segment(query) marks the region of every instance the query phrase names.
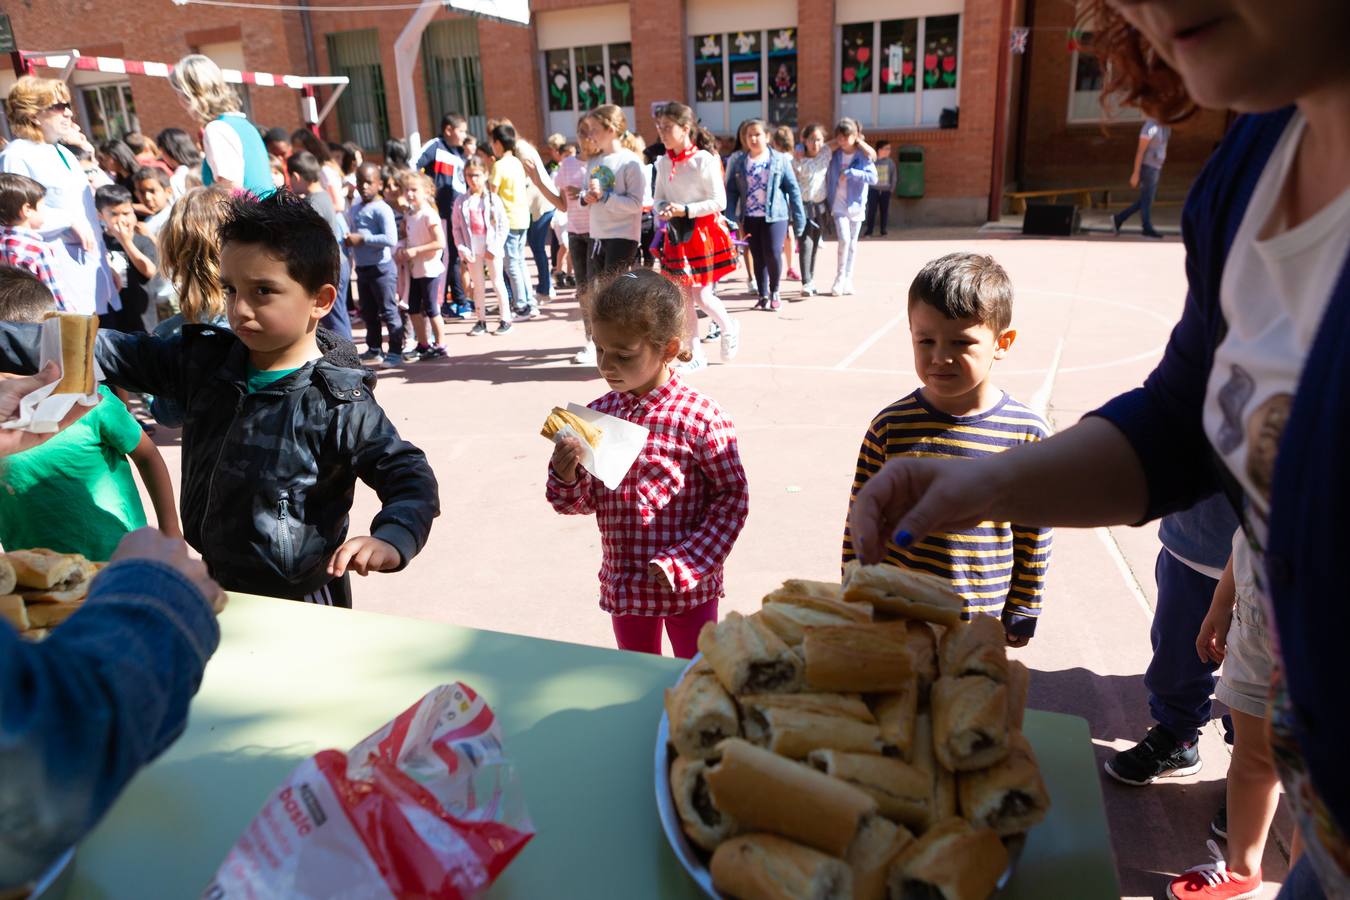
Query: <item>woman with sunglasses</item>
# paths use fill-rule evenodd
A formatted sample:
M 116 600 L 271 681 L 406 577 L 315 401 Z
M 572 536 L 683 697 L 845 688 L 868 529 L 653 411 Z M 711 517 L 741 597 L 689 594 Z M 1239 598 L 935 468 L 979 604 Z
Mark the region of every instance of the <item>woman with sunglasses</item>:
M 62 81 L 25 75 L 14 84 L 5 100 L 5 110 L 16 138 L 0 154 L 0 171 L 26 175 L 41 183 L 46 190 L 44 201 L 45 221 L 40 233 L 51 243 L 56 262 L 55 274 L 72 312 L 102 315 L 121 308 L 112 272 L 108 265 L 92 189 L 80 163 L 61 142 L 82 145 L 88 143 L 73 116 L 70 91 Z

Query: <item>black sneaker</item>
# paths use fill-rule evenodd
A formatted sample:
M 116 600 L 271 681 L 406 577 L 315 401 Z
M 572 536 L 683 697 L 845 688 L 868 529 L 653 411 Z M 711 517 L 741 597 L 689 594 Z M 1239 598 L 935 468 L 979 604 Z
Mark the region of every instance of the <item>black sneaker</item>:
M 483 322 L 479 320 L 471 329 L 467 334 L 470 336 L 479 336 L 488 333 L 487 325 Z
M 364 361 L 377 360 L 382 359 L 384 355 L 380 350 L 374 349 L 368 349 L 359 355 L 360 360 Z
M 1222 839 L 1226 840 L 1228 835 L 1227 822 L 1227 808 L 1225 803 L 1219 807 L 1210 824 L 1210 831 L 1216 836 Z
M 495 336 L 499 336 L 507 334 L 511 332 L 513 325 L 509 322 L 501 322 L 498 327 L 493 333 Z
M 1158 778 L 1190 775 L 1200 771 L 1202 764 L 1199 754 L 1197 742 L 1181 743 L 1162 726 L 1155 725 L 1141 742 L 1129 749 L 1119 752 L 1104 764 L 1106 773 L 1121 783 L 1139 786 L 1150 784 Z

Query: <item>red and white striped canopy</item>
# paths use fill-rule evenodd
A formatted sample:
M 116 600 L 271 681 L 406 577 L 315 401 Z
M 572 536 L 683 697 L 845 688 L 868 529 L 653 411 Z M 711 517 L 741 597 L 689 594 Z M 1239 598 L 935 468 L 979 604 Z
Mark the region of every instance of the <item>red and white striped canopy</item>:
M 169 64 L 159 62 L 131 60 L 98 56 L 81 56 L 74 58 L 74 69 L 117 74 L 144 75 L 154 77 L 168 77 L 173 67 Z M 266 86 L 282 86 L 298 89 L 320 80 L 301 76 L 243 71 L 221 68 L 225 81 L 230 83 Z M 23 58 L 37 67 L 64 69 L 71 64 L 71 54 L 32 54 L 24 52 Z

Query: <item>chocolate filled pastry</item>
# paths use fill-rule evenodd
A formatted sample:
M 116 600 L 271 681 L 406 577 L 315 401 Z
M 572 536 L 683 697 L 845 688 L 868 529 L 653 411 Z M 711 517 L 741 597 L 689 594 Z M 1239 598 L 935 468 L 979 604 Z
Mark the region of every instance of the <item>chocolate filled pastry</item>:
M 843 858 L 863 822 L 877 812 L 876 802 L 863 791 L 802 764 L 734 738 L 722 743 L 720 761 L 708 768 L 705 775 L 713 804 L 725 815 L 729 815 L 746 831 L 765 831 L 785 837 L 834 856 Z
M 963 819 L 950 818 L 938 823 L 901 853 L 892 868 L 889 879 L 890 897 L 894 900 L 984 900 L 994 892 L 1008 865 L 1008 853 L 998 835 L 991 830 L 974 828 Z
M 764 604 L 759 614 L 765 624 L 790 646 L 800 645 L 805 635 L 806 628 L 811 626 L 845 624 L 871 621 L 870 612 L 849 604 L 840 602 L 812 600 L 807 604 L 775 600 L 772 593 L 764 599 Z
M 1030 672 L 1024 664 L 1015 660 L 1010 660 L 1008 670 L 1008 680 L 1007 684 L 1009 709 L 1008 714 L 1010 728 L 1018 731 L 1022 730 L 1030 679 Z
M 921 826 L 915 826 L 916 832 L 922 832 L 938 822 L 957 815 L 958 807 L 956 776 L 938 762 L 935 752 L 932 719 L 930 713 L 922 712 L 916 716 L 914 734 L 913 765 L 917 769 L 931 775 L 933 787 L 932 802 L 928 822 Z
M 737 832 L 737 826 L 732 818 L 720 812 L 712 802 L 705 777 L 707 763 L 703 760 L 678 756 L 671 765 L 670 776 L 670 785 L 673 797 L 685 833 L 697 846 L 711 852 L 722 842 Z
M 888 874 L 893 862 L 914 839 L 913 835 L 906 829 L 880 816 L 875 816 L 865 822 L 848 853 L 846 860 L 853 872 L 853 900 L 886 900 Z
M 808 627 L 802 644 L 806 684 L 811 690 L 877 693 L 901 689 L 913 676 L 913 667 L 904 625 L 880 623 Z
M 723 686 L 733 694 L 765 692 L 794 692 L 802 688 L 802 660 L 756 615 L 745 617 L 733 610 L 721 622 L 705 624 L 698 637 L 698 648 L 712 666 Z
M 881 748 L 879 729 L 875 724 L 844 715 L 797 707 L 768 704 L 744 704 L 744 736 L 751 742 L 788 758 L 804 760 L 811 751 L 822 748 L 829 748 L 877 754 Z
M 740 900 L 848 900 L 854 896 L 852 874 L 848 865 L 839 859 L 774 835 L 758 833 L 732 838 L 718 847 L 711 860 L 710 869 L 714 886 L 720 894 Z
M 1034 753 L 1024 734 L 1014 731 L 1010 736 L 1010 751 L 1007 759 L 986 769 L 962 774 L 958 779 L 958 790 L 962 815 L 974 825 L 989 828 L 1004 837 L 1024 833 L 1044 819 L 1051 803 Z
M 793 694 L 746 694 L 736 698 L 742 710 L 747 711 L 753 708 L 781 708 L 798 710 L 828 716 L 842 716 L 869 724 L 877 724 L 872 711 L 859 695 L 839 693 L 797 693 Z
M 28 550 L 18 550 L 7 553 L 4 557 L 14 571 L 17 584 L 20 590 L 68 591 L 76 587 L 89 576 L 82 564 L 83 558 L 76 554 L 65 554 L 43 548 Z
M 880 730 L 882 742 L 904 759 L 912 761 L 916 719 L 918 711 L 920 689 L 917 676 L 910 680 L 906 686 L 897 691 L 879 695 L 873 700 L 873 712 Z
M 938 679 L 931 690 L 935 754 L 942 765 L 952 772 L 967 772 L 985 768 L 1005 759 L 1008 754 L 1008 710 L 1007 691 L 1005 686 L 982 676 L 955 678 L 945 676 Z
M 920 830 L 927 825 L 931 815 L 934 790 L 933 775 L 915 767 L 900 759 L 863 753 L 852 753 L 826 749 L 810 752 L 808 762 L 820 771 L 860 788 L 876 801 L 881 816 Z
M 715 755 L 715 746 L 726 738 L 738 736 L 740 732 L 738 711 L 736 705 L 718 679 L 710 664 L 705 660 L 699 660 L 674 688 L 666 689 L 664 697 L 669 724 L 671 742 L 681 756 L 698 759 L 708 758 Z
M 955 677 L 981 675 L 1004 684 L 1008 679 L 1008 661 L 1004 628 L 1000 620 L 991 616 L 977 615 L 969 623 L 961 623 L 947 629 L 940 642 L 939 667 L 941 675 Z
M 937 653 L 937 636 L 932 625 L 925 621 L 909 620 L 905 623 L 907 627 L 907 643 L 911 652 L 915 672 L 918 677 L 921 695 L 926 697 L 933 681 L 939 676 Z
M 964 600 L 951 587 L 948 579 L 915 570 L 884 564 L 849 567 L 844 587 L 844 601 L 872 603 L 875 614 L 917 619 L 948 626 L 958 623 L 964 606 Z

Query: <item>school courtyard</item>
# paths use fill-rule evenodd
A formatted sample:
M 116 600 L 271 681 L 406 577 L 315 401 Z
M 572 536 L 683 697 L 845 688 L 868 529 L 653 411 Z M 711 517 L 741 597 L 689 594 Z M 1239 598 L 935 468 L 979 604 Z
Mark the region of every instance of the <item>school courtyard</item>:
M 728 594 L 720 609 L 750 612 L 785 577 L 837 578 L 843 524 L 859 440 L 874 413 L 915 387 L 904 299 L 909 280 L 922 262 L 959 248 L 991 253 L 1006 267 L 1015 285 L 1014 351 L 994 369 L 997 383 L 1062 429 L 1112 395 L 1139 384 L 1160 355 L 1185 298 L 1184 247 L 1174 235 L 1161 242 L 1097 232 L 1071 239 L 1035 239 L 993 230 L 899 231 L 863 242 L 856 265 L 857 296 L 787 302 L 778 314 L 754 311 L 743 275 L 722 284 L 722 294 L 743 326 L 741 355 L 722 365 L 715 344 L 706 344 L 712 364 L 689 378 L 727 410 L 736 424 L 752 497 L 749 520 L 726 566 Z M 356 608 L 551 639 L 614 647 L 609 620 L 596 606 L 599 539 L 593 518 L 556 516 L 543 497 L 549 446 L 538 430 L 552 405 L 589 402 L 607 389 L 595 370 L 570 363 L 583 338 L 573 293 L 565 290 L 540 320 L 519 323 L 509 336 L 467 338 L 468 322 L 448 325 L 450 358 L 382 372 L 377 395 L 403 435 L 425 450 L 440 481 L 442 514 L 423 553 L 402 573 L 355 579 Z M 1031 646 L 1014 653 L 1032 669 L 1031 706 L 1083 716 L 1090 723 L 1098 761 L 1140 739 L 1150 724 L 1142 676 L 1150 657 L 1149 631 L 1158 540 L 1152 524 L 1144 528 L 1064 529 L 1056 534 L 1043 618 Z M 1202 737 L 1203 770 L 1195 776 L 1132 789 L 1101 777 L 1124 896 L 1160 896 L 1168 875 L 1207 860 L 1208 822 L 1221 802 L 1228 754 L 1216 719 Z M 1289 822 L 1283 812 L 1266 857 L 1267 897 L 1283 877 Z M 363 533 L 378 505 L 373 491 L 358 489 L 352 533 Z M 161 428 L 155 437 L 177 477 L 177 432 Z M 834 272 L 834 245 L 823 246 L 816 282 L 829 286 Z M 798 283 L 786 282 L 783 294 L 796 299 Z

